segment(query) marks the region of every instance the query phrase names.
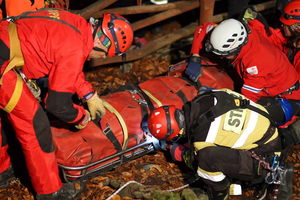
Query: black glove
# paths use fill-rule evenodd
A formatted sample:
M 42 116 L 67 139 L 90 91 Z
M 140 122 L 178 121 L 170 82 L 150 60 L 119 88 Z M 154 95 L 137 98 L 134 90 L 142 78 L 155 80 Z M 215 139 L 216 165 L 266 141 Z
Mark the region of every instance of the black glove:
M 202 74 L 201 65 L 201 58 L 196 56 L 191 56 L 189 60 L 189 62 L 187 67 L 185 71 L 185 73 L 192 81 L 197 82 L 199 78 Z

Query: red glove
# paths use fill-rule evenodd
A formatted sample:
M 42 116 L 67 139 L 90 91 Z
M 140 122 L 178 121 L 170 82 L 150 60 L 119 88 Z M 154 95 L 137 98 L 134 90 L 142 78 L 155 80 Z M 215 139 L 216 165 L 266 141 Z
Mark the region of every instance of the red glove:
M 183 159 L 183 155 L 186 149 L 186 147 L 177 143 L 175 143 L 171 145 L 170 148 L 170 153 L 173 160 L 177 162 L 181 162 L 185 161 Z

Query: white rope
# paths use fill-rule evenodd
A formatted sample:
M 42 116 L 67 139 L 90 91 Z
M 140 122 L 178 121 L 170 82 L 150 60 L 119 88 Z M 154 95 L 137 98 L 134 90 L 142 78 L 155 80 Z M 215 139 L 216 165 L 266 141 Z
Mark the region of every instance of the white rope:
M 189 186 L 189 184 L 187 184 L 182 186 L 181 186 L 177 188 L 168 190 L 162 190 L 165 191 L 171 192 L 183 189 Z
M 135 183 L 141 186 L 145 186 L 144 185 L 138 182 L 134 181 L 129 181 L 126 183 L 117 190 L 110 196 L 105 200 L 110 200 L 111 198 L 117 194 L 123 189 L 130 184 Z M 189 184 L 187 184 L 182 186 L 181 186 L 177 188 L 168 190 L 163 190 L 161 191 L 166 191 L 171 192 L 183 189 L 189 186 Z

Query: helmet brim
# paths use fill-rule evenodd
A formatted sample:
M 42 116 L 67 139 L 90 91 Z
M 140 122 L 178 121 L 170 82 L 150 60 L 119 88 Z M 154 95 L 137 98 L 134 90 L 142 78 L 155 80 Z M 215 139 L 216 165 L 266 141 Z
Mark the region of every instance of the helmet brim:
M 283 16 L 280 17 L 280 22 L 284 24 L 289 26 L 299 22 L 299 20 L 289 19 L 287 19 Z

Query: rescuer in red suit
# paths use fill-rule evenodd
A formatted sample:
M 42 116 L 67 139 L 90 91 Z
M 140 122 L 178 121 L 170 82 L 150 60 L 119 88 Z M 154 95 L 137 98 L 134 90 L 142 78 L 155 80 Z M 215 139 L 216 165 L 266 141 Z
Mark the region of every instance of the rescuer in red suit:
M 221 59 L 225 59 L 229 60 L 240 77 L 244 81 L 240 92 L 253 101 L 264 105 L 271 103 L 282 109 L 273 109 L 277 112 L 271 115 L 278 124 L 283 124 L 299 113 L 299 107 L 297 103 L 300 97 L 299 82 L 299 75 L 292 64 L 289 61 L 285 53 L 286 49 L 283 44 L 287 41 L 282 35 L 279 29 L 274 29 L 270 28 L 266 30 L 264 24 L 257 19 L 253 19 L 245 21 L 241 21 L 233 19 L 227 19 L 218 24 L 209 23 L 201 26 L 195 31 L 190 60 L 187 68 L 185 72 L 188 77 L 193 80 L 197 80 L 201 73 L 200 59 L 199 55 L 206 53 L 211 53 Z
M 284 34 L 288 41 L 287 46 L 289 49 L 287 54 L 289 58 L 295 67 L 298 73 L 300 73 L 300 54 L 298 50 L 299 50 L 300 46 L 299 38 L 300 34 L 300 10 L 299 12 L 300 6 L 300 1 L 293 0 L 288 3 L 284 8 L 282 16 L 280 18 L 280 22 L 282 23 L 282 27 Z
M 1 52 L 0 56 L 1 74 L 0 85 L 1 107 L 6 112 L 11 123 L 15 129 L 16 135 L 21 144 L 22 148 L 33 187 L 37 195 L 37 199 L 72 199 L 80 193 L 82 189 L 75 188 L 73 183 L 62 184 L 58 172 L 58 168 L 55 157 L 49 122 L 38 101 L 34 98 L 36 85 L 33 80 L 48 76 L 48 92 L 45 102 L 46 110 L 61 120 L 75 125 L 78 129 L 84 128 L 90 120 L 90 113 L 93 119 L 98 115 L 103 116 L 105 112 L 102 101 L 89 83 L 85 80 L 82 70 L 85 60 L 91 58 L 104 58 L 108 56 L 122 55 L 130 46 L 132 42 L 133 33 L 129 23 L 125 18 L 114 14 L 105 14 L 102 19 L 98 20 L 91 19 L 89 23 L 82 17 L 63 10 L 45 9 L 13 17 L 0 23 L 0 46 Z M 5 186 L 11 178 L 13 173 L 10 163 L 10 159 L 6 151 L 8 146 L 2 142 L 0 157 L 2 163 L 0 167 L 0 186 Z M 87 105 L 89 112 L 82 107 L 72 102 L 72 97 L 76 93 Z

